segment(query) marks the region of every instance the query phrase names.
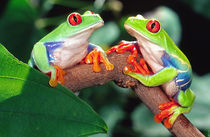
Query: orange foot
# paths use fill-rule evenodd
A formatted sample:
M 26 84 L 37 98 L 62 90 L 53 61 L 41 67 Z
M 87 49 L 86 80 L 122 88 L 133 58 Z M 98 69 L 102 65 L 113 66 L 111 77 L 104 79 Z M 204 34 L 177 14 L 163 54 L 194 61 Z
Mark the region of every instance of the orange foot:
M 135 68 L 133 69 L 132 70 L 130 66 L 125 66 L 124 68 L 124 72 L 130 71 L 131 72 L 139 73 L 143 75 L 147 75 L 152 74 L 151 70 L 148 67 L 148 66 L 145 61 L 141 55 L 138 44 L 135 42 L 131 42 L 123 41 L 119 43 L 119 45 L 113 47 L 106 51 L 107 54 L 109 54 L 113 52 L 122 53 L 124 53 L 126 51 L 130 51 L 132 55 L 130 55 L 127 59 L 128 64 L 132 65 Z M 139 59 L 139 63 L 135 60 Z M 137 55 L 140 54 L 140 56 Z
M 114 69 L 114 65 L 110 63 L 106 55 L 106 53 L 101 50 L 97 48 L 93 49 L 85 58 L 84 61 L 81 61 L 87 64 L 93 64 L 93 71 L 96 72 L 100 72 L 101 70 L 100 66 L 98 65 L 101 63 L 103 63 L 105 66 L 107 71 L 108 69 L 109 71 Z
M 128 65 L 124 67 L 124 73 L 127 69 L 128 70 L 131 72 L 139 73 L 143 75 L 148 75 L 152 74 L 152 73 L 148 67 L 148 66 L 145 61 L 142 57 L 140 57 L 139 62 L 140 63 L 138 63 L 133 55 L 130 55 L 129 57 L 128 55 L 127 62 L 133 66 L 134 67 L 133 71 Z
M 138 49 L 138 44 L 135 42 L 121 41 L 119 44 L 119 45 L 113 47 L 106 51 L 106 54 L 109 54 L 113 52 L 122 53 L 124 53 L 126 51 L 130 51 L 134 57 L 135 58 L 139 57 L 138 56 L 138 52 L 140 53 Z
M 66 73 L 67 72 L 63 70 L 63 69 L 56 65 L 52 65 L 56 70 L 56 74 L 55 78 L 50 80 L 49 83 L 51 87 L 56 87 L 58 82 L 61 84 L 64 84 L 64 77 L 63 77 Z
M 159 123 L 163 121 L 165 127 L 169 129 L 170 128 L 172 128 L 172 126 L 176 119 L 180 113 L 179 111 L 180 105 L 177 103 L 172 99 L 171 100 L 173 101 L 165 103 L 159 105 L 159 110 L 160 108 L 161 112 L 155 115 L 154 118 L 155 122 Z

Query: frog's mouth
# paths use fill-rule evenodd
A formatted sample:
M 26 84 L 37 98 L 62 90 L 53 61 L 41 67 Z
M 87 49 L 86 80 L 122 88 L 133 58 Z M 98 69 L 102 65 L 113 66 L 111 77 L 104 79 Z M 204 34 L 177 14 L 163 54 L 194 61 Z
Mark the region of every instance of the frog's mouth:
M 100 21 L 96 23 L 91 25 L 85 29 L 82 30 L 76 34 L 75 35 L 87 32 L 88 30 L 91 34 L 90 35 L 96 30 L 100 28 L 104 25 L 104 21 Z M 92 31 L 91 32 L 91 30 L 92 30 Z
M 147 37 L 140 33 L 132 27 L 127 24 L 124 25 L 124 26 L 127 32 L 131 35 L 138 39 L 142 39 L 140 40 L 144 41 L 147 40 L 145 41 L 150 41 Z

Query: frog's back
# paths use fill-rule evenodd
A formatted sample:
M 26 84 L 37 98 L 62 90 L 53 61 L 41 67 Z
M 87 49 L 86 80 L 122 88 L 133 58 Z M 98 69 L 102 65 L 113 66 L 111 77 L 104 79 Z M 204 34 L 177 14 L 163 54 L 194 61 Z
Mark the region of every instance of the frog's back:
M 171 45 L 168 46 L 167 53 L 168 58 L 171 65 L 177 69 L 178 73 L 178 74 L 175 81 L 176 81 L 177 87 L 178 85 L 180 89 L 185 90 L 190 87 L 192 79 L 192 71 L 190 63 L 188 59 L 185 55 L 174 43 L 170 38 L 171 42 L 170 41 Z
M 173 62 L 176 67 L 182 70 L 183 69 L 190 68 L 191 70 L 191 66 L 189 61 L 185 54 L 181 51 L 178 47 L 169 36 L 164 30 L 162 30 L 163 34 L 164 38 L 165 37 L 163 41 L 165 42 L 163 44 L 168 46 L 165 46 L 165 49 L 168 54 L 169 55 L 170 55 Z

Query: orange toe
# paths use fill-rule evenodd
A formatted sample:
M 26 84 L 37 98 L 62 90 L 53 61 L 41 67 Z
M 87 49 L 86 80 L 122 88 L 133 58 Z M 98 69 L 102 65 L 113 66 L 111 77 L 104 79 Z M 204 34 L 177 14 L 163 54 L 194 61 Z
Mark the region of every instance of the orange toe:
M 143 75 L 148 75 L 146 71 L 143 69 L 141 65 L 136 62 L 138 61 L 136 61 L 134 56 L 133 55 L 129 55 L 127 59 L 127 62 L 132 65 L 133 65 L 136 71 L 134 72 L 139 73 Z
M 65 71 L 57 65 L 53 65 L 56 69 L 56 79 L 53 81 L 51 81 L 52 86 L 53 84 L 59 82 L 60 84 L 64 84 L 65 80 L 64 82 L 64 77 L 63 77 L 66 73 L 66 71 Z M 57 86 L 57 85 L 56 84 L 56 86 Z
M 167 128 L 171 128 L 173 124 L 173 119 L 175 118 L 174 115 L 176 113 L 174 113 L 179 106 L 179 104 L 174 101 L 173 99 L 171 102 L 164 103 L 159 105 L 159 110 L 160 108 L 161 112 L 155 115 L 154 118 L 155 122 L 159 123 L 163 121 L 164 126 Z
M 93 53 L 93 51 L 92 51 L 85 57 L 84 61 L 86 64 L 90 64 L 93 63 L 93 57 L 92 59 Z
M 174 106 L 179 105 L 174 101 L 165 103 L 159 105 L 159 109 L 162 110 L 168 109 Z
M 170 122 L 170 115 L 168 118 L 164 120 L 164 126 L 168 129 L 172 128 L 172 124 Z
M 160 119 L 158 114 L 157 113 L 154 117 L 154 121 L 157 123 L 161 123 L 161 119 Z
M 104 52 L 107 54 L 111 54 L 109 53 L 115 52 L 118 47 L 119 46 L 114 46 L 112 47 L 106 51 Z
M 57 85 L 57 80 L 51 80 L 50 79 L 49 84 L 51 87 L 56 87 Z
M 134 71 L 132 69 L 131 67 L 127 65 L 127 67 L 126 65 L 123 69 L 123 73 L 126 74 L 127 74 Z
M 110 63 L 106 55 L 105 54 L 105 53 L 100 52 L 100 62 L 101 62 L 105 65 L 106 69 L 106 70 L 110 71 L 114 69 L 114 65 Z
M 93 71 L 96 72 L 100 72 L 101 70 L 100 65 L 99 67 L 100 56 L 100 52 L 96 49 L 95 48 L 92 52 L 93 64 Z

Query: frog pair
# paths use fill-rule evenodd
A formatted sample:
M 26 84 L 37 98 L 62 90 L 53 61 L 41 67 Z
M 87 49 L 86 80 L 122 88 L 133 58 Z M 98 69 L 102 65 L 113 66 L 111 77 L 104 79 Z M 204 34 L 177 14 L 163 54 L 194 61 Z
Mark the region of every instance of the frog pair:
M 51 77 L 49 84 L 53 87 L 57 85 L 57 82 L 64 83 L 63 74 L 65 73 L 64 69 L 71 67 L 84 59 L 84 63 L 93 63 L 93 71 L 100 72 L 100 68 L 99 63 L 102 62 L 105 64 L 107 70 L 112 70 L 114 67 L 109 61 L 105 55 L 115 51 L 121 53 L 128 50 L 133 53 L 128 58 L 128 63 L 134 66 L 134 70 L 129 66 L 124 67 L 124 73 L 139 80 L 143 84 L 147 86 L 157 86 L 162 85 L 164 90 L 171 100 L 171 102 L 160 104 L 159 108 L 161 112 L 155 115 L 155 121 L 159 123 L 159 122 L 163 121 L 166 128 L 171 128 L 175 120 L 180 114 L 189 112 L 191 110 L 195 97 L 194 93 L 189 89 L 192 79 L 192 71 L 190 63 L 185 55 L 181 52 L 168 35 L 161 27 L 161 25 L 158 20 L 152 19 L 146 19 L 142 16 L 138 15 L 135 17 L 129 17 L 125 22 L 125 29 L 138 40 L 134 42 L 127 42 L 123 41 L 118 45 L 105 52 L 101 48 L 93 44 L 89 43 L 88 39 L 95 30 L 103 26 L 103 20 L 99 15 L 87 10 L 82 16 L 78 13 L 73 13 L 68 16 L 67 21 L 63 23 L 58 27 L 35 44 L 32 53 L 32 57 L 28 63 L 32 66 L 37 66 L 39 70 L 45 73 L 51 73 Z M 141 52 L 143 58 L 140 59 L 139 63 L 136 61 L 138 57 L 138 52 Z M 150 68 L 147 67 L 146 63 L 148 64 Z

